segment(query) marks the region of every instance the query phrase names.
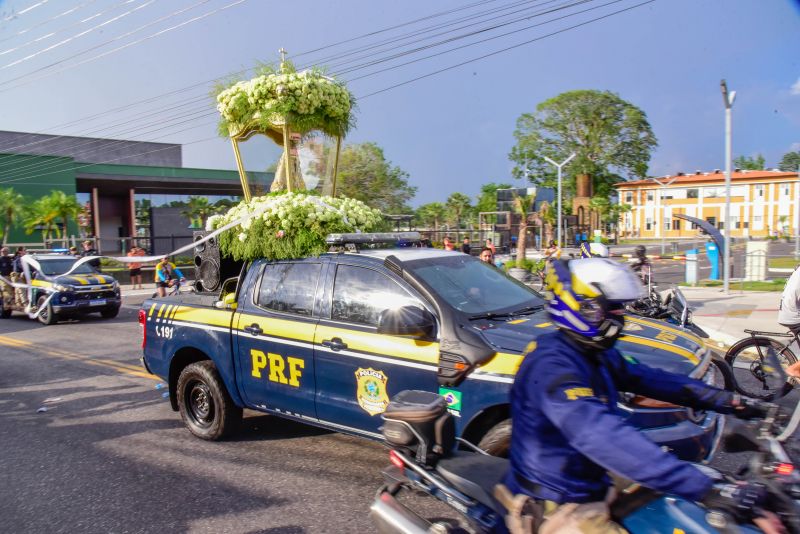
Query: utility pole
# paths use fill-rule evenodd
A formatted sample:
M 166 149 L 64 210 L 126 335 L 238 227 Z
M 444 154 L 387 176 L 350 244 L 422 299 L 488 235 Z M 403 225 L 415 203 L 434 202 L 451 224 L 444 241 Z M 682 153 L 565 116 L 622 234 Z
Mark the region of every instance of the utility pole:
M 576 155 L 576 153 L 572 153 L 569 157 L 560 164 L 545 156 L 543 158 L 557 168 L 558 179 L 557 180 L 557 239 L 559 247 L 563 247 L 562 234 L 562 168 L 568 164 Z
M 797 192 L 800 191 L 800 165 L 798 165 L 798 180 L 796 183 L 795 205 L 796 215 L 795 242 L 795 259 L 800 258 L 800 194 Z
M 725 193 L 726 199 L 724 217 L 724 254 L 723 267 L 724 271 L 723 276 L 723 290 L 726 294 L 729 293 L 730 276 L 730 236 L 731 232 L 730 215 L 731 175 L 731 167 L 732 149 L 731 145 L 732 129 L 732 107 L 735 100 L 736 92 L 732 91 L 729 93 L 726 82 L 723 78 L 720 83 L 725 109 Z
M 661 187 L 659 191 L 659 199 L 661 206 L 662 221 L 661 222 L 661 256 L 664 256 L 665 252 L 665 235 L 666 231 L 664 226 L 666 221 L 666 206 L 664 203 L 664 191 L 666 187 L 673 183 L 678 177 L 676 176 L 666 181 L 662 181 L 656 178 L 652 178 L 654 182 L 658 183 Z

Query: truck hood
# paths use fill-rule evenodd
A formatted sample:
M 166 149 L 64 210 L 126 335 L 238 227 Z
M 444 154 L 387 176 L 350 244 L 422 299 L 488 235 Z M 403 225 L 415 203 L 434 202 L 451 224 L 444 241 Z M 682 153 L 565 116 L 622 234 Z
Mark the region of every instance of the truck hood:
M 701 361 L 703 345 L 700 339 L 671 325 L 655 320 L 626 316 L 624 330 L 615 347 L 624 355 L 649 366 L 680 374 L 689 375 Z M 550 321 L 545 311 L 507 321 L 474 321 L 472 326 L 481 332 L 485 339 L 501 353 L 524 353 L 530 342 L 542 335 L 554 331 L 555 327 Z
M 77 288 L 84 286 L 107 285 L 113 284 L 115 280 L 113 277 L 107 275 L 97 274 L 72 274 L 70 275 L 62 275 L 54 277 L 53 282 L 57 284 L 66 285 L 71 285 Z

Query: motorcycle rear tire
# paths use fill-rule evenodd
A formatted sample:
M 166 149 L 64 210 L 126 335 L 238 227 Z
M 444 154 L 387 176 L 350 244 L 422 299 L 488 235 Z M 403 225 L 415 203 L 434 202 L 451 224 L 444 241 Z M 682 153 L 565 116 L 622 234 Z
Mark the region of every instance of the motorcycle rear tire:
M 506 458 L 508 457 L 511 441 L 511 419 L 509 418 L 498 423 L 487 432 L 478 443 L 478 447 L 490 455 Z

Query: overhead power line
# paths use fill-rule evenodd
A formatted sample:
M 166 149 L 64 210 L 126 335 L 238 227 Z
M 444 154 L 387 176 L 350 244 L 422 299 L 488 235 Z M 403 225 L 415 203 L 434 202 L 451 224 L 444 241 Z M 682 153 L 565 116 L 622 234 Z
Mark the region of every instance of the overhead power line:
M 236 1 L 207 13 L 194 17 L 176 25 L 166 28 L 137 40 L 78 62 L 44 73 L 40 76 L 30 79 L 25 82 L 8 87 L 0 90 L 2 92 L 23 86 L 29 83 L 43 79 L 57 73 L 65 71 L 117 52 L 149 40 L 197 21 L 202 20 L 208 17 L 243 3 L 248 0 L 236 0 Z M 39 69 L 31 73 L 14 78 L 0 83 L 0 86 L 26 77 L 38 71 Z M 148 0 L 149 3 L 155 0 Z
M 611 16 L 654 2 L 654 0 L 650 0 L 581 23 L 520 43 L 463 62 L 420 76 L 411 79 L 362 96 L 359 98 L 364 99 L 414 82 L 458 67 L 479 60 L 561 33 L 600 20 L 611 17 Z M 205 107 L 192 112 L 199 115 L 184 121 L 177 124 L 181 124 L 194 121 L 207 116 L 215 115 L 215 112 L 201 113 L 209 108 Z M 41 168 L 36 171 L 32 168 L 27 170 L 32 174 L 15 179 L 15 181 L 27 179 L 42 175 L 41 171 L 46 170 Z M 169 126 L 164 126 L 155 130 L 162 130 L 174 126 L 174 124 Z M 182 114 L 175 118 L 185 118 Z M 114 142 L 124 143 L 126 141 L 111 141 Z M 558 20 L 565 17 L 560 17 L 552 20 Z M 140 135 L 146 135 L 150 131 Z M 585 10 L 579 13 L 581 13 L 589 10 Z M 22 169 L 15 169 L 18 171 Z
M 42 0 L 20 11 L 11 14 L 0 20 L 3 22 L 8 21 L 17 18 L 21 15 L 25 14 L 30 11 L 48 2 L 48 0 Z
M 86 146 L 96 146 L 95 141 L 91 140 L 84 139 L 78 141 L 69 148 L 73 150 L 81 145 Z M 104 127 L 103 129 L 90 131 L 82 135 L 95 135 L 101 131 L 109 129 Z M 131 131 L 129 129 L 123 132 L 116 132 L 115 138 Z M 41 143 L 46 142 L 46 138 L 45 140 L 36 141 L 28 144 L 29 146 Z M 206 106 L 201 106 L 199 111 L 204 111 L 209 108 Z M 170 109 L 175 106 L 171 105 L 164 109 Z M 39 166 L 46 165 L 46 163 L 38 163 Z M 163 117 L 159 119 L 159 122 L 163 122 L 164 118 Z M 560 7 L 568 7 L 570 4 L 566 4 Z M 526 16 L 522 20 L 526 19 L 531 18 Z M 551 3 L 555 0 L 550 1 L 545 3 Z M 148 115 L 154 115 L 152 113 Z M 127 122 L 132 122 L 130 121 L 124 121 Z
M 87 122 L 109 114 L 128 110 L 142 104 L 146 104 L 179 94 L 234 76 L 238 76 L 247 72 L 252 69 L 247 68 L 203 81 L 165 93 L 99 112 L 89 116 L 51 126 L 37 133 L 44 134 L 49 131 Z M 300 57 L 311 53 L 369 37 L 418 22 L 432 19 L 455 12 L 468 10 L 474 7 L 493 3 L 498 0 L 484 0 L 447 11 L 437 13 L 392 26 L 384 28 L 315 49 L 309 50 L 292 55 L 292 57 Z M 18 149 L 24 146 L 15 146 L 13 147 L 0 147 L 0 151 Z M 125 3 L 135 0 L 126 0 Z
M 0 67 L 1 70 L 20 64 L 28 60 L 73 41 L 96 30 L 106 26 L 131 14 L 155 2 L 155 0 L 147 0 L 145 3 L 86 30 L 68 38 L 58 42 L 34 53 Z M 5 83 L 19 79 L 19 77 L 2 82 Z
M 62 17 L 70 14 L 81 9 L 82 8 L 95 2 L 97 0 L 88 0 L 88 1 L 73 7 L 65 11 L 22 30 L 2 38 L 0 38 L 0 42 L 4 42 L 8 40 L 25 34 L 32 30 L 36 29 Z M 52 33 L 47 35 L 50 36 L 54 34 Z
M 73 54 L 67 58 L 60 60 L 38 68 L 23 76 L 28 76 L 37 72 L 43 71 L 63 63 L 69 60 L 123 39 L 154 25 L 186 12 L 207 3 L 212 0 L 202 0 L 194 4 L 176 11 L 140 26 L 135 29 L 120 35 L 102 43 L 93 46 Z
M 362 100 L 429 77 L 478 61 L 539 41 L 543 39 L 557 35 L 573 29 L 587 25 L 631 10 L 654 2 L 657 0 L 647 0 L 640 3 L 572 26 L 567 27 L 551 33 L 529 40 L 486 54 L 428 73 L 362 96 L 359 98 Z

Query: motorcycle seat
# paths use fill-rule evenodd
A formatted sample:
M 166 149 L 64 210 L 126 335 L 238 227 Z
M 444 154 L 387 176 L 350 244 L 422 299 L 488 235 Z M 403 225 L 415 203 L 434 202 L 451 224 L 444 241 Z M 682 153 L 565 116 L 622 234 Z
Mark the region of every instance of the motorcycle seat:
M 494 486 L 502 482 L 505 475 L 509 468 L 509 463 L 507 459 L 475 453 L 457 452 L 451 456 L 440 460 L 436 466 L 436 471 L 448 482 L 459 491 L 494 510 L 502 510 L 501 506 L 493 497 Z

